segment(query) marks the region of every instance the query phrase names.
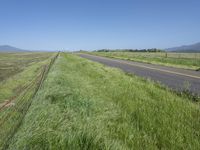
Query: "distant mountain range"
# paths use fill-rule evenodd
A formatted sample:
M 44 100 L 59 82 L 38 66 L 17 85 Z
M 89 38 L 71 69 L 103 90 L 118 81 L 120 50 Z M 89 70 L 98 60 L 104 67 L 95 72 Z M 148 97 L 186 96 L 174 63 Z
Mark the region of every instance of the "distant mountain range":
M 200 52 L 200 42 L 195 44 L 189 45 L 184 45 L 179 47 L 175 47 L 166 49 L 167 51 L 182 52 Z
M 185 45 L 178 47 L 169 48 L 165 49 L 166 51 L 177 52 L 200 52 L 200 42 L 195 44 L 189 45 Z M 8 45 L 0 45 L 0 52 L 29 52 L 29 50 L 26 50 L 18 48 Z
M 0 52 L 28 52 L 28 50 L 25 50 L 17 48 L 12 46 L 6 45 L 0 45 Z

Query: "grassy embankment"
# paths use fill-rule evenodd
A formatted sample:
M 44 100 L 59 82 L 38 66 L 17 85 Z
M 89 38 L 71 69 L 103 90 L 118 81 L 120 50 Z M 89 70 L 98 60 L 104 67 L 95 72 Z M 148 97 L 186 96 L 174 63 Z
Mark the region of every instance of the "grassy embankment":
M 89 54 L 91 54 L 113 58 L 128 60 L 142 62 L 154 64 L 158 64 L 162 65 L 175 67 L 188 69 L 199 70 L 200 70 L 200 53 L 173 53 L 155 52 L 114 52 L 89 52 Z
M 199 106 L 184 97 L 180 97 L 152 82 L 135 76 L 130 76 L 119 70 L 114 68 L 110 68 L 73 55 L 62 53 L 58 58 L 49 73 L 43 85 L 34 98 L 31 106 L 20 128 L 13 138 L 9 145 L 9 149 L 21 150 L 22 149 L 77 149 L 85 149 L 89 150 L 102 149 L 112 149 L 114 150 L 121 149 L 196 149 L 200 147 L 200 111 Z
M 0 149 L 6 148 L 8 142 L 12 136 L 16 132 L 32 101 L 32 98 L 38 89 L 41 83 L 48 68 L 51 59 L 53 59 L 54 53 L 4 53 L 6 54 L 1 53 L 0 65 L 2 70 L 8 70 L 5 72 L 0 72 L 2 79 L 0 83 L 0 141 Z

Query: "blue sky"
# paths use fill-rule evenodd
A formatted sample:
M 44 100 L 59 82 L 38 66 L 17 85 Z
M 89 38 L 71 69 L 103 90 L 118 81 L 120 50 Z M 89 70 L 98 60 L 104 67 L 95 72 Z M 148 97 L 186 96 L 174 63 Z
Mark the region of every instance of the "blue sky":
M 200 41 L 200 0 L 0 0 L 0 45 L 6 44 L 26 49 L 67 50 L 71 50 L 84 49 L 89 50 L 107 48 L 113 49 L 118 48 L 158 48 L 165 48 L 187 44 L 192 44 Z

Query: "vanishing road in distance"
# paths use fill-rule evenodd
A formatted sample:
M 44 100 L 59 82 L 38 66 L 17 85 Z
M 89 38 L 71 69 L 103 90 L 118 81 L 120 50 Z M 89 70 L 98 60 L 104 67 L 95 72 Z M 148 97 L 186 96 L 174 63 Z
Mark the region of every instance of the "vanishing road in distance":
M 79 53 L 78 55 L 84 58 L 104 64 L 112 67 L 116 67 L 121 69 L 125 71 L 126 72 L 130 73 L 147 78 L 149 78 L 157 82 L 159 82 L 163 84 L 168 86 L 170 88 L 177 91 L 182 91 L 186 89 L 187 89 L 194 94 L 196 94 L 200 96 L 200 71 L 196 71 L 184 69 L 169 67 L 158 65 L 143 63 L 131 61 L 109 58 L 98 56 L 91 55 L 87 54 Z

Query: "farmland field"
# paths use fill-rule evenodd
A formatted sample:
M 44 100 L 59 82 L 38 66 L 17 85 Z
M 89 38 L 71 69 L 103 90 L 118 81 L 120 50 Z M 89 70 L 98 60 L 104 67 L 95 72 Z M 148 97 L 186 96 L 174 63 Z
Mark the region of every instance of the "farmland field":
M 38 53 L 34 52 L 36 53 L 0 53 L 0 81 L 1 81 L 20 72 L 24 70 L 25 68 L 34 64 L 35 63 L 40 62 L 48 58 L 53 54 L 49 53 Z
M 25 84 L 29 84 L 30 81 L 35 77 L 42 65 L 45 65 L 50 57 L 54 54 L 50 53 L 0 53 L 0 102 L 4 101 L 17 94 L 22 89 Z
M 117 69 L 106 67 L 102 65 L 79 57 L 71 54 L 61 53 L 50 70 L 46 79 L 40 89 L 32 100 L 32 104 L 28 110 L 22 123 L 15 134 L 11 135 L 6 144 L 6 148 L 18 150 L 25 149 L 73 149 L 80 150 L 85 149 L 89 150 L 100 149 L 126 150 L 131 149 L 195 149 L 200 147 L 200 110 L 198 105 L 185 97 L 176 95 L 166 88 L 152 82 L 136 76 L 131 76 Z
M 181 68 L 191 69 L 198 70 L 200 69 L 200 53 L 174 53 L 156 52 L 91 52 L 88 54 L 92 54 L 100 56 L 104 56 L 114 58 L 129 60 L 142 62 L 156 64 Z
M 45 73 L 48 65 L 50 61 L 55 54 L 51 53 L 0 53 L 0 64 L 1 68 L 0 76 L 1 74 L 0 89 L 0 129 L 1 127 L 0 134 L 0 149 L 5 149 L 7 143 L 12 136 L 20 125 L 32 101 L 32 98 L 37 91 Z

